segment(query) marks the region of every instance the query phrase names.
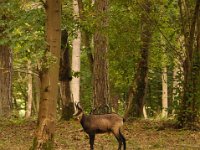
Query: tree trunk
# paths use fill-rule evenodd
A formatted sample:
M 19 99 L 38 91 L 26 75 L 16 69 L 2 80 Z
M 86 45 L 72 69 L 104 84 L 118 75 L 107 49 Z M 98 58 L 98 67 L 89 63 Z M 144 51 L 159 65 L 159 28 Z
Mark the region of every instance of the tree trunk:
M 93 74 L 93 93 L 94 99 L 93 97 L 94 103 L 95 113 L 99 114 L 100 113 L 107 113 L 110 111 L 109 108 L 110 97 L 109 92 L 109 85 L 108 66 L 108 38 L 106 34 L 105 30 L 108 25 L 108 16 L 107 18 L 106 14 L 108 11 L 108 0 L 96 0 L 94 5 L 96 12 L 97 18 L 96 29 L 94 35 L 94 55 Z
M 199 76 L 198 76 L 200 68 L 199 64 L 198 63 L 199 61 L 197 49 L 197 45 L 198 41 L 195 41 L 195 37 L 197 33 L 197 29 L 196 29 L 199 16 L 200 8 L 200 1 L 196 0 L 196 2 L 194 10 L 192 10 L 192 7 L 188 6 L 185 0 L 179 0 L 179 4 L 181 17 L 182 25 L 182 32 L 184 36 L 185 41 L 184 45 L 186 50 L 185 55 L 185 60 L 183 65 L 184 77 L 183 92 L 183 96 L 181 104 L 182 104 L 180 112 L 178 115 L 179 126 L 181 127 L 190 126 L 197 120 L 198 112 L 199 110 L 197 102 L 198 102 L 199 96 L 197 96 L 199 93 L 199 88 L 195 85 L 199 85 L 198 80 Z M 187 16 L 185 15 L 189 15 L 189 17 Z
M 34 84 L 33 82 L 34 90 L 34 105 L 35 113 L 38 114 L 39 110 L 40 95 L 41 93 L 40 92 L 41 88 L 41 84 L 39 76 L 35 75 L 34 76 Z
M 129 103 L 127 109 L 125 113 L 125 118 L 134 117 L 143 117 L 143 107 L 145 102 L 145 98 L 147 89 L 148 73 L 148 65 L 149 49 L 152 36 L 151 26 L 152 26 L 150 21 L 148 18 L 147 14 L 150 14 L 151 12 L 151 2 L 148 0 L 144 0 L 143 3 L 144 12 L 142 12 L 141 21 L 142 28 L 141 37 L 141 51 L 140 53 L 141 57 L 138 65 L 136 74 L 132 84 L 130 88 L 129 96 L 128 97 L 128 101 Z
M 167 118 L 168 114 L 168 91 L 167 76 L 167 67 L 165 66 L 163 67 L 162 78 L 162 118 Z
M 31 69 L 31 61 L 28 61 L 27 66 L 28 73 L 27 76 L 28 79 L 27 84 L 28 84 L 27 87 L 27 91 L 28 99 L 26 105 L 26 109 L 25 118 L 30 118 L 32 109 L 33 97 L 33 87 L 32 76 L 31 72 L 32 74 Z
M 149 118 L 148 117 L 146 109 L 146 106 L 144 104 L 143 109 L 143 114 L 145 119 Z
M 12 84 L 12 53 L 11 49 L 4 45 L 0 45 L 0 116 L 1 116 L 5 117 L 10 115 L 12 106 L 11 88 Z
M 70 120 L 73 116 L 74 109 L 73 104 L 71 97 L 70 82 L 72 78 L 71 73 L 70 55 L 70 50 L 68 44 L 68 34 L 66 30 L 64 30 L 63 32 L 62 30 L 62 35 L 61 52 L 60 69 L 59 77 L 60 81 L 60 90 L 62 106 L 62 110 L 61 119 Z
M 182 83 L 183 79 L 183 69 L 180 61 L 179 61 L 175 59 L 174 63 L 175 65 L 174 64 L 173 75 L 173 87 L 172 100 L 173 106 L 172 115 L 175 115 L 176 113 L 176 111 L 179 105 L 180 105 L 180 101 L 183 91 L 183 87 Z
M 40 75 L 41 79 L 41 96 L 39 112 L 38 124 L 37 133 L 33 143 L 33 147 L 31 149 L 43 150 L 42 149 L 48 150 L 53 149 L 54 136 L 56 119 L 56 106 L 57 102 L 58 86 L 59 63 L 60 59 L 61 39 L 61 1 L 59 0 L 47 0 L 45 6 L 46 4 L 46 40 L 47 44 L 46 55 L 48 56 L 50 55 L 54 58 L 51 58 L 55 61 L 53 62 L 47 67 L 43 68 L 43 69 Z M 46 56 L 44 59 L 45 63 L 46 61 Z
M 74 102 L 77 103 L 80 101 L 80 62 L 81 46 L 81 33 L 79 29 L 78 28 L 76 32 L 77 36 L 77 37 L 73 39 L 72 46 L 73 47 L 72 54 L 72 67 L 73 77 L 71 83 L 71 87 L 72 97 Z M 78 0 L 73 0 L 73 7 L 74 19 L 77 20 L 79 19 L 79 11 Z

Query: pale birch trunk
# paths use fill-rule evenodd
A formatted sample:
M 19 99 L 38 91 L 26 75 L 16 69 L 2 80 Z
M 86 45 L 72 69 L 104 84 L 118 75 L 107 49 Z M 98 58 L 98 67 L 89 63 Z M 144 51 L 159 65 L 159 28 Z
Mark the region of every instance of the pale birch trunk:
M 172 115 L 174 115 L 176 110 L 175 107 L 177 106 L 175 106 L 177 102 L 176 98 L 178 97 L 178 90 L 177 92 L 178 88 L 178 85 L 179 83 L 177 79 L 178 74 L 179 70 L 179 69 L 175 64 L 173 71 L 173 89 L 172 98 L 173 106 Z
M 31 69 L 31 61 L 29 60 L 27 64 L 27 68 L 28 72 L 27 77 L 28 78 L 27 81 L 28 79 L 27 84 L 27 90 L 28 100 L 26 104 L 26 109 L 25 118 L 29 118 L 31 116 L 31 112 L 32 108 L 33 97 L 32 92 L 33 94 L 33 87 L 32 76 L 31 72 L 32 74 Z
M 177 44 L 179 48 L 179 56 L 178 58 L 174 58 L 174 62 L 173 75 L 173 84 L 172 82 L 173 87 L 172 100 L 173 106 L 172 115 L 175 115 L 176 114 L 176 110 L 179 106 L 180 104 L 180 100 L 182 96 L 183 92 L 183 85 L 182 81 L 184 80 L 183 70 L 183 66 L 182 63 L 185 58 L 185 55 L 184 54 L 186 50 L 185 51 L 184 42 L 184 37 L 182 36 L 180 36 L 177 42 Z
M 173 106 L 172 115 L 175 115 L 176 111 L 176 107 L 177 109 L 180 104 L 180 98 L 183 92 L 183 86 L 181 82 L 184 80 L 183 77 L 183 68 L 180 61 L 176 60 L 175 59 L 175 63 L 174 61 L 175 65 L 173 71 L 173 89 L 172 98 Z
M 146 106 L 144 104 L 143 109 L 143 114 L 145 119 L 149 118 L 148 117 L 146 109 Z
M 73 38 L 72 47 L 73 47 L 72 54 L 72 72 L 75 73 L 80 72 L 80 62 L 81 46 L 81 33 L 79 29 L 76 32 L 77 36 L 74 40 Z M 72 98 L 75 103 L 79 102 L 80 100 L 80 76 L 73 76 L 71 83 L 71 88 Z M 79 19 L 79 9 L 78 2 L 77 0 L 73 0 L 73 7 L 74 19 L 77 20 Z
M 168 114 L 168 91 L 167 76 L 167 67 L 165 66 L 163 67 L 162 78 L 162 118 L 167 118 Z

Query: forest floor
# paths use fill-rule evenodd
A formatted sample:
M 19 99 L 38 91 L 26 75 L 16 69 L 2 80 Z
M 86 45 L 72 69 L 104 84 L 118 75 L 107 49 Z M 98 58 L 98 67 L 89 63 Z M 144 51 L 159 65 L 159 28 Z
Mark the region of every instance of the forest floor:
M 146 150 L 150 149 L 161 150 L 200 150 L 200 131 L 183 130 L 173 128 L 168 121 L 137 120 L 130 122 L 125 122 L 122 132 L 127 140 L 127 150 Z M 0 119 L 0 150 L 28 150 L 32 143 L 35 131 L 36 125 L 36 121 L 32 120 L 26 121 L 25 120 L 11 119 L 10 120 Z M 59 121 L 56 126 L 55 145 L 55 150 L 89 150 L 89 141 L 88 137 L 82 130 L 80 123 L 73 120 L 68 122 L 66 121 Z M 101 134 L 96 136 L 95 143 L 95 150 L 117 150 L 118 145 L 116 140 L 112 134 Z

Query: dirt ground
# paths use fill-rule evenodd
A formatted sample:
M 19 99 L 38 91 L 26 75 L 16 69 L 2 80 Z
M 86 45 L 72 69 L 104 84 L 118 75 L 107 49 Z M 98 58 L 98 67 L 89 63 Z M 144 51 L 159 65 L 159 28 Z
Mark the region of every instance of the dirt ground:
M 165 125 L 168 123 L 163 121 L 141 120 L 135 120 L 137 121 L 125 122 L 122 132 L 127 140 L 127 150 L 147 150 L 151 149 L 160 150 L 200 150 L 200 132 L 198 131 L 185 130 L 181 129 L 176 129 L 169 125 Z M 35 131 L 36 125 L 36 121 L 32 120 L 27 121 L 21 120 L 10 120 L 0 119 L 0 150 L 28 150 L 32 143 Z M 89 150 L 89 141 L 88 137 L 82 130 L 80 123 L 73 120 L 68 122 L 66 121 L 59 121 L 56 126 L 55 145 L 55 150 Z M 112 134 L 100 134 L 96 136 L 95 143 L 95 150 L 117 150 L 118 144 L 116 140 Z

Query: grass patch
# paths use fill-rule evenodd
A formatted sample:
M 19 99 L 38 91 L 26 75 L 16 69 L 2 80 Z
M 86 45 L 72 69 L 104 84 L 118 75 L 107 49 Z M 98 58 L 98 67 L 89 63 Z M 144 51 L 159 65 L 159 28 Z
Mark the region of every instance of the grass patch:
M 144 120 L 136 120 L 132 122 L 126 122 L 122 130 L 122 132 L 127 140 L 127 150 L 144 150 L 153 149 L 157 150 L 168 149 L 200 149 L 200 132 L 196 131 L 184 130 L 175 129 L 170 125 L 165 125 L 169 122 L 160 121 Z M 0 150 L 26 150 L 30 148 L 33 142 L 34 133 L 36 128 L 36 120 L 32 120 L 4 119 L 0 119 Z M 86 133 L 82 131 L 82 127 L 78 121 L 71 120 L 69 121 L 58 121 L 56 127 L 55 142 L 54 146 L 56 150 L 89 150 L 89 139 Z M 95 150 L 116 150 L 118 146 L 118 142 L 112 134 L 100 134 L 96 135 L 95 142 Z

